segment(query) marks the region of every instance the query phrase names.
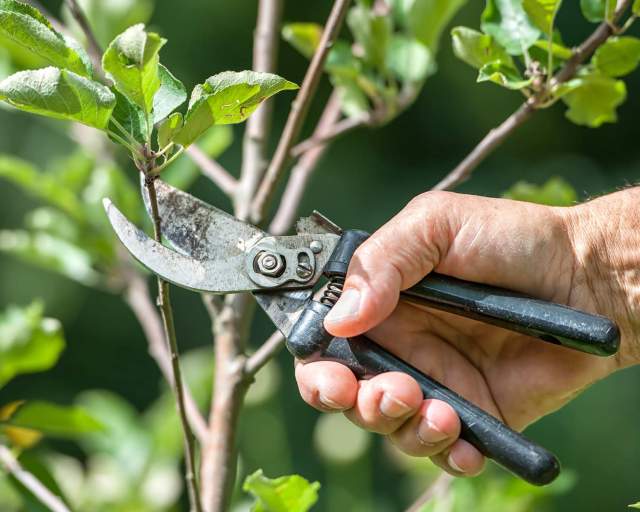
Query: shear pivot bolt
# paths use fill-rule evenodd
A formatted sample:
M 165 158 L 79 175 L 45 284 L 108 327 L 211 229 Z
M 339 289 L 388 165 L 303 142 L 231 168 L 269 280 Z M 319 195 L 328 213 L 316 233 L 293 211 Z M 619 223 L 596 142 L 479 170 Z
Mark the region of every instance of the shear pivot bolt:
M 323 250 L 323 246 L 321 242 L 316 240 L 315 240 L 311 242 L 309 247 L 314 254 L 318 254 Z
M 304 262 L 300 262 L 297 267 L 296 272 L 298 276 L 302 279 L 308 279 L 312 276 L 313 272 L 313 270 L 312 266 L 308 263 Z
M 269 252 L 263 251 L 256 256 L 255 263 L 259 272 L 264 275 L 274 277 L 281 275 L 285 267 L 283 259 L 277 255 Z

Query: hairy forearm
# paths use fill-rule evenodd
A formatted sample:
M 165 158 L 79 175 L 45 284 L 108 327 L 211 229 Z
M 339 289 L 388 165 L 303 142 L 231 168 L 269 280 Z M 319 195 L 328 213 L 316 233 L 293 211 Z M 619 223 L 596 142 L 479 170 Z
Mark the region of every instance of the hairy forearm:
M 566 210 L 565 215 L 576 258 L 573 279 L 573 292 L 590 298 L 589 306 L 595 311 L 611 318 L 619 324 L 622 337 L 621 349 L 618 358 L 620 366 L 624 367 L 640 363 L 640 187 L 636 187 L 605 196 Z

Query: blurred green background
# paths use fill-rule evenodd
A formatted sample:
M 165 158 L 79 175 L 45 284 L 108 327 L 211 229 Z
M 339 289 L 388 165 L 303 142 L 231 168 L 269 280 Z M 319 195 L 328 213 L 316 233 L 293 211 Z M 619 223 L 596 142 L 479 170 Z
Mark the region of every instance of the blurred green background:
M 374 230 L 417 194 L 428 189 L 470 151 L 476 142 L 517 107 L 522 97 L 488 84 L 475 85 L 475 72 L 453 57 L 450 42 L 444 39 L 439 57 L 439 72 L 429 80 L 417 104 L 390 125 L 376 131 L 360 130 L 336 142 L 321 164 L 304 199 L 301 214 L 316 208 L 343 226 Z M 45 301 L 47 314 L 62 320 L 69 344 L 58 366 L 47 373 L 20 377 L 0 391 L 0 403 L 23 398 L 43 398 L 68 404 L 83 390 L 100 388 L 115 391 L 143 411 L 158 396 L 160 377 L 135 318 L 119 299 L 0 255 L 0 310 L 11 304 L 26 304 L 38 296 Z M 367 435 L 341 441 L 353 450 L 352 458 L 342 462 L 323 448 L 322 438 L 337 430 L 317 424 L 319 415 L 303 404 L 296 391 L 290 357 L 283 352 L 260 388 L 269 391 L 256 396 L 241 418 L 242 467 L 250 472 L 261 466 L 270 477 L 295 472 L 323 484 L 318 510 L 396 510 L 408 502 L 409 494 L 419 492 L 419 476 L 408 477 L 405 464 L 388 464 L 387 450 L 379 439 Z M 556 453 L 565 467 L 573 470 L 578 480 L 570 492 L 553 497 L 548 510 L 619 511 L 640 498 L 640 435 L 640 372 L 631 368 L 591 388 L 565 408 L 531 427 L 526 433 Z M 584 199 L 635 183 L 640 175 L 640 148 L 638 132 L 640 73 L 628 78 L 629 100 L 619 111 L 620 123 L 595 130 L 578 127 L 565 120 L 562 105 L 538 114 L 477 170 L 472 180 L 459 189 L 467 193 L 498 196 L 520 179 L 542 184 L 552 176 L 563 176 Z M 158 0 L 150 25 L 170 41 L 163 51 L 163 61 L 189 88 L 218 71 L 250 69 L 256 1 L 228 2 Z M 18 155 L 43 166 L 74 149 L 60 124 L 14 111 L 0 110 L 0 153 Z M 184 350 L 210 346 L 210 327 L 198 295 L 177 289 L 173 292 L 180 346 Z M 35 203 L 16 188 L 0 182 L 0 229 L 15 228 Z M 567 44 L 576 44 L 593 30 L 573 4 L 566 3 L 558 21 Z M 284 21 L 323 21 L 331 3 L 324 1 L 286 3 Z M 277 73 L 295 82 L 301 82 L 307 61 L 283 42 Z M 219 160 L 234 173 L 238 174 L 243 126 L 235 126 L 233 146 Z M 230 209 L 227 200 L 201 177 L 192 192 L 220 207 Z M 477 27 L 483 2 L 473 2 L 463 9 L 453 23 Z M 267 319 L 258 315 L 251 340 L 255 347 L 272 331 Z M 283 126 L 290 98 L 276 98 L 275 127 Z M 310 115 L 316 119 L 331 90 L 325 79 Z M 46 8 L 59 13 L 59 2 L 45 1 Z M 78 453 L 72 445 L 60 444 L 61 449 Z M 132 165 L 127 166 L 132 180 L 137 179 Z

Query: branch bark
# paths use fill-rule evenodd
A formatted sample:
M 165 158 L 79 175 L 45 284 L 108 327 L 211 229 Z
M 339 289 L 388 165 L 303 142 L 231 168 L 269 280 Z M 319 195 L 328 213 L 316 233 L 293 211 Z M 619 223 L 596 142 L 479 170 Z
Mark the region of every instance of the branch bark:
M 8 447 L 0 444 L 0 461 L 7 471 L 10 473 L 40 501 L 44 505 L 53 512 L 71 512 L 67 506 L 58 496 L 54 494 L 31 473 L 24 469 Z
M 328 148 L 329 140 L 325 142 L 306 151 L 292 170 L 280 203 L 276 213 L 269 227 L 269 232 L 275 235 L 285 234 L 292 226 L 306 187 L 311 176 Z M 337 93 L 334 92 L 328 102 L 315 130 L 312 138 L 322 139 L 333 130 L 340 116 L 340 103 Z
M 136 317 L 142 328 L 148 343 L 149 353 L 156 362 L 166 380 L 173 389 L 174 385 L 171 362 L 171 357 L 166 345 L 162 322 L 151 299 L 146 281 L 137 272 L 131 271 L 127 277 L 127 287 L 124 294 L 124 298 Z M 185 407 L 190 426 L 200 443 L 205 443 L 208 431 L 208 427 L 192 395 L 186 382 L 184 386 Z
M 369 115 L 360 117 L 349 117 L 336 122 L 332 126 L 328 126 L 322 133 L 315 132 L 310 138 L 301 142 L 292 148 L 291 153 L 291 158 L 296 158 L 301 156 L 308 151 L 317 147 L 321 146 L 338 138 L 361 126 L 366 125 L 369 120 Z
M 172 374 L 177 407 L 184 435 L 186 472 L 185 476 L 192 512 L 202 512 L 195 462 L 195 449 L 193 435 L 187 417 L 185 402 L 185 396 L 179 359 L 176 334 L 170 297 L 169 284 L 158 276 L 157 280 L 158 286 L 158 304 L 163 322 L 166 339 L 171 358 Z M 151 214 L 154 230 L 155 241 L 161 243 L 162 239 L 161 225 L 154 179 L 147 176 L 145 182 L 151 207 Z
M 464 182 L 470 177 L 472 173 L 486 158 L 521 126 L 532 117 L 540 104 L 544 102 L 547 91 L 543 92 L 529 99 L 515 112 L 498 127 L 490 131 L 466 158 L 452 171 L 433 187 L 433 190 L 450 190 Z M 611 36 L 616 32 L 615 25 L 631 4 L 632 0 L 619 0 L 612 22 L 603 22 L 596 29 L 580 46 L 575 49 L 573 55 L 551 81 L 552 88 L 573 78 L 581 65 L 587 59 Z
M 208 178 L 226 194 L 232 198 L 238 187 L 238 181 L 222 166 L 216 161 L 208 157 L 207 154 L 195 144 L 186 149 L 186 153 L 191 159 L 200 169 L 202 173 Z
M 252 377 L 261 369 L 281 350 L 284 345 L 285 339 L 280 331 L 276 331 L 270 336 L 250 358 L 246 361 L 245 370 L 245 375 Z
M 324 67 L 324 63 L 341 27 L 351 0 L 335 0 L 324 30 L 318 47 L 312 59 L 299 92 L 292 105 L 291 110 L 281 136 L 273 158 L 259 187 L 251 208 L 251 215 L 253 222 L 257 224 L 261 222 L 276 186 L 287 164 L 291 149 L 297 140 L 307 115 L 311 101 L 317 89 Z
M 237 217 L 244 221 L 249 218 L 253 197 L 267 166 L 267 145 L 272 122 L 273 100 L 266 100 L 248 120 L 243 142 L 243 153 L 241 177 L 234 203 Z M 272 73 L 276 71 L 279 41 L 279 29 L 281 22 L 283 6 L 283 0 L 261 0 L 259 3 L 253 50 L 253 67 L 255 71 Z

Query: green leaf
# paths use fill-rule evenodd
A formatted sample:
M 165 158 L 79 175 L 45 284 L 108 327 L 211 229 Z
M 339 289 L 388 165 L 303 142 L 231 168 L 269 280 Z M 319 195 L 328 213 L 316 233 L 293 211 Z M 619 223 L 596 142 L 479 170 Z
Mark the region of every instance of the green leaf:
M 22 188 L 25 192 L 45 201 L 67 213 L 79 221 L 83 221 L 83 206 L 77 197 L 66 183 L 61 183 L 58 176 L 41 172 L 28 162 L 14 157 L 0 154 L 0 178 L 4 178 Z
M 523 0 L 523 7 L 530 20 L 541 30 L 548 35 L 552 34 L 557 13 L 561 6 L 563 0 Z
M 73 438 L 84 434 L 101 430 L 102 425 L 81 408 L 76 406 L 62 406 L 50 403 L 38 401 L 24 402 L 10 418 L 1 423 L 5 425 L 36 430 L 55 437 Z
M 25 220 L 26 227 L 34 231 L 43 232 L 70 242 L 75 244 L 80 238 L 80 229 L 77 223 L 60 211 L 49 207 L 41 207 L 33 210 L 26 215 Z
M 530 56 L 534 59 L 546 66 L 548 62 L 549 54 L 549 42 L 544 40 L 537 40 L 529 50 Z M 573 54 L 572 50 L 560 43 L 552 42 L 551 47 L 551 52 L 554 58 L 554 67 L 561 66 L 563 62 L 569 60 Z
M 261 469 L 246 478 L 243 486 L 243 490 L 252 494 L 257 499 L 252 508 L 252 512 L 306 512 L 318 501 L 318 490 L 320 486 L 319 482 L 310 483 L 302 477 L 297 475 L 286 476 L 274 479 L 270 479 L 264 476 Z
M 487 0 L 486 7 L 482 14 L 482 30 L 491 36 L 512 55 L 522 55 L 527 49 L 533 45 L 540 35 L 540 30 L 532 24 L 524 10 L 521 0 Z
M 161 85 L 159 66 L 159 50 L 167 41 L 155 33 L 147 33 L 143 24 L 139 24 L 131 27 L 115 38 L 111 43 L 103 56 L 103 68 L 113 80 L 118 90 L 147 113 L 152 111 L 154 97 Z
M 160 87 L 153 99 L 153 123 L 155 124 L 161 121 L 171 114 L 174 110 L 185 102 L 187 98 L 187 93 L 185 88 L 181 81 L 174 76 L 161 64 L 159 64 Z
M 163 150 L 168 144 L 172 142 L 176 134 L 182 129 L 183 123 L 183 117 L 181 113 L 177 112 L 172 114 L 167 118 L 160 122 L 158 129 L 158 147 Z
M 21 110 L 49 117 L 74 121 L 103 130 L 107 127 L 108 122 L 116 102 L 114 94 L 105 86 L 64 69 L 49 67 L 44 69 L 24 71 L 12 75 L 0 83 L 0 98 Z
M 509 89 L 514 90 L 520 90 L 531 85 L 533 78 L 525 79 L 515 67 L 498 61 L 489 63 L 484 66 L 480 69 L 477 81 L 482 82 L 490 81 Z
M 332 83 L 338 95 L 342 111 L 346 117 L 359 117 L 365 115 L 369 112 L 370 108 L 368 97 L 360 87 L 355 79 L 337 75 L 332 77 Z
M 514 64 L 512 58 L 506 51 L 506 50 L 495 41 L 492 36 L 485 34 L 467 27 L 457 27 L 452 30 L 452 40 L 454 53 L 460 59 L 475 68 L 479 69 L 492 62 L 501 62 L 508 65 Z
M 363 51 L 363 60 L 378 70 L 384 70 L 387 50 L 391 37 L 393 28 L 391 20 L 388 16 L 376 14 L 367 8 L 361 5 L 356 5 L 349 12 L 347 16 L 347 22 L 350 28 L 356 43 L 360 45 Z
M 73 280 L 89 286 L 97 284 L 100 280 L 100 276 L 93 268 L 91 255 L 81 248 L 61 238 L 45 233 L 32 233 L 20 230 L 0 230 L 0 252 L 11 254 L 30 263 L 61 274 Z
M 557 93 L 567 105 L 569 109 L 566 114 L 569 119 L 576 124 L 596 128 L 605 123 L 613 123 L 617 121 L 616 108 L 626 101 L 627 93 L 625 82 L 597 74 L 591 74 L 586 76 L 576 78 L 563 85 L 558 89 Z
M 59 34 L 44 16 L 35 8 L 27 4 L 13 0 L 0 0 L 0 34 L 14 43 L 58 67 L 68 69 L 78 74 L 87 76 L 91 76 L 91 66 L 87 64 L 88 60 L 84 51 L 73 41 Z
M 12 306 L 0 314 L 0 387 L 17 375 L 47 370 L 56 364 L 61 353 L 65 346 L 65 342 L 60 323 L 56 320 L 42 317 L 43 309 L 40 303 L 36 302 L 27 307 L 21 308 Z
M 362 62 L 353 55 L 350 45 L 346 41 L 337 40 L 327 57 L 325 67 L 328 73 L 333 76 L 338 76 L 353 79 L 357 78 L 362 73 Z
M 175 138 L 176 142 L 186 147 L 192 143 L 209 128 L 214 125 L 233 124 L 243 122 L 254 112 L 263 101 L 281 91 L 297 89 L 297 85 L 273 74 L 249 71 L 237 72 L 228 71 L 210 77 L 204 84 L 197 85 L 192 94 L 188 111 L 185 117 L 184 126 Z
M 604 75 L 612 77 L 619 77 L 624 76 L 634 71 L 640 63 L 640 39 L 633 37 L 611 37 L 595 52 L 592 63 L 598 71 Z
M 628 508 L 639 509 L 640 509 L 640 502 L 637 502 L 637 503 L 629 505 L 628 504 Z M 640 1 L 636 3 L 640 3 Z
M 632 7 L 632 11 L 635 16 L 640 16 L 640 0 L 635 0 Z
M 510 199 L 553 206 L 571 206 L 576 204 L 578 200 L 577 194 L 574 188 L 561 177 L 553 177 L 541 186 L 529 183 L 525 181 L 520 181 L 503 194 L 503 197 Z
M 463 5 L 467 4 L 467 0 L 390 0 L 395 15 L 408 31 L 429 48 L 434 55 L 437 53 L 441 36 L 446 27 Z
M 401 82 L 420 82 L 436 72 L 436 63 L 431 53 L 428 48 L 416 39 L 407 37 L 402 35 L 394 35 L 388 48 L 388 54 L 386 60 L 389 68 Z
M 286 41 L 305 57 L 311 58 L 320 42 L 323 29 L 321 25 L 314 23 L 288 23 L 282 29 L 282 38 Z
M 126 141 L 130 142 L 128 138 L 122 133 L 121 126 L 127 134 L 138 142 L 142 144 L 146 142 L 149 135 L 149 125 L 145 114 L 139 106 L 128 99 L 127 97 L 116 90 L 114 93 L 117 101 L 110 120 L 109 131 L 117 134 Z M 110 137 L 115 143 L 120 144 L 118 140 L 114 138 Z
M 606 19 L 611 20 L 615 11 L 617 0 L 580 0 L 580 4 L 583 14 L 587 20 L 594 23 L 598 23 L 603 21 Z

